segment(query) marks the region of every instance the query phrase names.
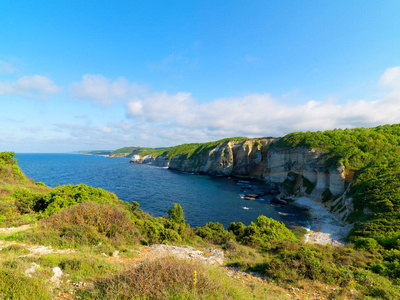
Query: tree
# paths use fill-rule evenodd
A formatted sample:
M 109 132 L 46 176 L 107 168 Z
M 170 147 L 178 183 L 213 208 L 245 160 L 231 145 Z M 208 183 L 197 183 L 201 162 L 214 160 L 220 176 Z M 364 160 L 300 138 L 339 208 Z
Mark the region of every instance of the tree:
M 169 220 L 175 223 L 185 224 L 184 214 L 183 216 L 183 210 L 180 204 L 176 203 L 173 203 L 173 207 L 170 209 L 168 211 Z

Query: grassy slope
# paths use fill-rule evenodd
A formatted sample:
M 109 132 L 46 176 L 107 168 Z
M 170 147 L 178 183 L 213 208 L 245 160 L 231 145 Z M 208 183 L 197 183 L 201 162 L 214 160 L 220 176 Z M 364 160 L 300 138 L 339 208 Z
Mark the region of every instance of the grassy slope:
M 366 128 L 346 129 L 312 132 L 297 132 L 289 134 L 272 144 L 273 147 L 304 147 L 320 149 L 326 151 L 326 167 L 334 166 L 341 162 L 347 169 L 355 172 L 356 176 L 348 196 L 353 197 L 355 210 L 349 217 L 348 221 L 358 223 L 348 239 L 354 242 L 361 238 L 372 238 L 385 248 L 390 248 L 400 249 L 394 246 L 392 241 L 400 237 L 400 124 Z M 139 155 L 143 156 L 151 154 L 156 157 L 162 155 L 169 159 L 178 155 L 184 160 L 198 156 L 231 140 L 246 140 L 245 136 L 204 143 L 196 143 L 179 145 L 166 150 L 151 150 L 143 152 Z
M 137 147 L 122 147 L 124 148 L 120 148 L 110 153 L 112 154 L 109 155 L 114 156 L 127 156 L 131 154 L 134 150 L 138 150 L 143 151 L 151 150 L 151 148 Z
M 362 128 L 341 130 L 334 130 L 322 132 L 293 133 L 286 136 L 276 143 L 276 147 L 295 147 L 302 146 L 326 150 L 327 154 L 326 162 L 328 166 L 342 162 L 348 170 L 354 170 L 356 175 L 348 195 L 353 198 L 355 210 L 349 217 L 347 221 L 358 222 L 348 239 L 357 242 L 358 238 L 361 244 L 364 238 L 376 240 L 367 240 L 371 243 L 377 243 L 388 250 L 393 249 L 400 250 L 393 241 L 400 237 L 400 124 L 395 124 L 366 129 Z
M 113 152 L 110 150 L 93 150 L 89 151 L 79 151 L 76 153 L 80 154 L 97 155 L 109 155 Z
M 374 247 L 369 244 L 362 250 L 356 250 L 351 247 L 336 248 L 314 245 L 304 245 L 280 223 L 264 217 L 259 218 L 249 226 L 234 222 L 228 232 L 219 223 L 208 223 L 201 228 L 193 229 L 186 224 L 177 205 L 168 212 L 169 218 L 155 218 L 138 209 L 138 203 L 128 204 L 118 200 L 112 193 L 82 185 L 76 186 L 65 186 L 53 189 L 32 182 L 24 177 L 10 154 L 2 153 L 0 161 L 0 205 L 6 203 L 15 213 L 11 221 L 4 219 L 3 225 L 18 224 L 19 220 L 34 224 L 32 230 L 0 235 L 6 245 L 0 252 L 1 265 L 0 270 L 0 293 L 4 298 L 29 299 L 34 295 L 39 299 L 49 299 L 60 293 L 72 297 L 69 292 L 72 288 L 84 299 L 114 299 L 135 293 L 138 297 L 210 299 L 284 299 L 287 293 L 295 293 L 298 298 L 309 298 L 318 293 L 327 297 L 364 299 L 368 297 L 387 299 L 399 299 L 400 293 L 397 284 L 400 273 L 396 264 L 399 258 L 397 252 Z M 138 256 L 137 251 L 144 251 L 141 244 L 164 243 L 225 249 L 228 265 L 233 266 L 267 275 L 273 283 L 237 279 L 226 276 L 225 271 L 218 268 L 180 261 L 176 258 L 148 260 Z M 61 286 L 52 290 L 48 289 L 49 283 L 44 283 L 53 275 L 50 269 L 58 265 L 73 282 L 83 281 L 94 284 L 94 289 L 77 288 L 67 283 L 65 277 Z M 31 244 L 51 245 L 55 248 L 76 248 L 74 253 L 25 256 Z M 24 272 L 34 263 L 40 265 L 33 277 L 25 277 Z M 103 253 L 110 255 L 116 250 L 120 251 L 120 259 L 105 258 Z M 11 242 L 26 244 L 10 246 Z
M 206 152 L 211 149 L 221 145 L 230 141 L 244 141 L 250 139 L 245 137 L 235 137 L 231 138 L 228 138 L 216 141 L 204 143 L 194 143 L 178 145 L 171 148 L 165 149 L 157 149 L 159 150 L 154 149 L 143 152 L 138 155 L 142 156 L 151 155 L 155 157 L 162 155 L 169 159 L 169 160 L 175 156 L 179 155 L 184 158 L 189 158 L 192 156 L 200 155 Z

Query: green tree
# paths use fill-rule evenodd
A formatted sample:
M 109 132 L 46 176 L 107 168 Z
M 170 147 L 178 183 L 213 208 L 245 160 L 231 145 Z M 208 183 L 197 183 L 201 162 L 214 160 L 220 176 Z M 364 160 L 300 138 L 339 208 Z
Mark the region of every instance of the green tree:
M 173 203 L 173 207 L 170 209 L 168 211 L 169 220 L 175 223 L 177 223 L 184 224 L 185 222 L 183 211 L 183 210 L 180 204 L 176 203 Z

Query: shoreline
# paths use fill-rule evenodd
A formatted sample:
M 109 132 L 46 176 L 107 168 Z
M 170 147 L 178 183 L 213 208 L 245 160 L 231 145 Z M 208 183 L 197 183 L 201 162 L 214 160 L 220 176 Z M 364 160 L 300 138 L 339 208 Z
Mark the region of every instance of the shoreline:
M 306 230 L 309 232 L 305 235 L 305 243 L 318 244 L 324 245 L 329 244 L 335 247 L 344 245 L 346 244 L 344 240 L 351 229 L 353 225 L 349 224 L 343 225 L 343 222 L 338 219 L 324 206 L 320 202 L 314 201 L 306 197 L 299 197 L 292 204 L 296 206 L 309 209 L 309 213 L 311 218 L 311 228 Z

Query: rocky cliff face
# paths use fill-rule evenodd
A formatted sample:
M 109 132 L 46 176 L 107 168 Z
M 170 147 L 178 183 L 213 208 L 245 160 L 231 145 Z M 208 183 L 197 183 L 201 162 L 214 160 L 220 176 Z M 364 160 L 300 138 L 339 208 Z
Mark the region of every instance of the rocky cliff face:
M 332 169 L 325 166 L 325 153 L 319 150 L 304 148 L 279 148 L 271 146 L 276 138 L 264 138 L 262 139 L 251 139 L 244 141 L 227 141 L 219 145 L 188 157 L 184 155 L 176 155 L 169 160 L 164 156 L 154 157 L 150 155 L 144 156 L 134 155 L 130 162 L 138 163 L 151 164 L 161 167 L 167 167 L 171 169 L 185 172 L 209 174 L 219 176 L 228 176 L 264 179 L 269 182 L 280 183 L 284 186 L 290 186 L 291 193 L 307 195 L 316 200 L 323 200 L 327 206 L 336 209 L 336 214 L 343 219 L 351 212 L 351 206 L 348 199 L 343 195 L 351 179 L 346 176 L 347 172 L 342 164 Z
M 132 158 L 133 156 L 145 151 L 146 151 L 146 149 L 139 147 L 130 147 L 126 149 L 127 152 L 112 153 L 108 156 L 111 157 L 119 157 Z

